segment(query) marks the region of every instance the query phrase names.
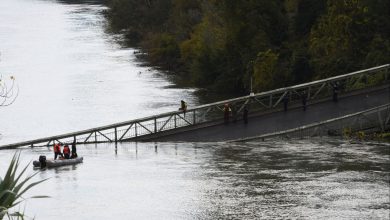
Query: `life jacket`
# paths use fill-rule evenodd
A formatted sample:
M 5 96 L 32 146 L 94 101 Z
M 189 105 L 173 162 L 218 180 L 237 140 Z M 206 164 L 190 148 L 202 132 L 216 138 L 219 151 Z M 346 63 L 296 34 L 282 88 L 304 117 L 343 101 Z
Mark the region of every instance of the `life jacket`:
M 70 150 L 68 146 L 66 145 L 63 150 L 63 153 L 66 154 L 70 154 Z
M 54 147 L 54 152 L 56 153 L 60 153 L 61 151 L 60 145 L 59 144 L 55 144 Z

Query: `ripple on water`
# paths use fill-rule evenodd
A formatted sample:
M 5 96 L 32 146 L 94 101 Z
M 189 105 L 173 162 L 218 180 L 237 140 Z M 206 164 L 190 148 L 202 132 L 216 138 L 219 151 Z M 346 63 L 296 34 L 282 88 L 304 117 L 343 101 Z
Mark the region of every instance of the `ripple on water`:
M 57 202 L 79 214 L 73 219 L 105 219 L 109 218 L 120 219 L 125 216 L 140 219 L 282 219 L 289 218 L 310 219 L 389 219 L 389 155 L 381 154 L 390 146 L 383 144 L 357 143 L 351 144 L 341 141 L 328 141 L 319 139 L 310 141 L 283 141 L 275 140 L 270 142 L 233 144 L 227 143 L 134 143 L 120 144 L 115 152 L 114 144 L 78 146 L 78 154 L 85 156 L 85 163 L 74 166 L 47 170 L 39 174 L 36 179 L 50 178 L 48 181 L 36 187 L 30 194 L 51 195 L 50 199 L 29 201 L 26 211 L 35 215 L 39 219 L 66 219 L 66 211 L 57 209 Z M 23 149 L 22 154 L 23 163 L 36 158 L 41 154 L 51 155 L 47 148 Z M 13 151 L 0 151 L 0 172 L 4 170 Z

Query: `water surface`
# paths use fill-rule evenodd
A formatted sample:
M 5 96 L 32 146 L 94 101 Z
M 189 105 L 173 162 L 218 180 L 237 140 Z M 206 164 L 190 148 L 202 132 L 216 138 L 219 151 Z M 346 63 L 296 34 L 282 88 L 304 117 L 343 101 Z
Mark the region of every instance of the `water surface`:
M 121 47 L 116 41 L 122 36 L 105 34 L 105 20 L 102 14 L 106 7 L 93 1 L 11 0 L 0 0 L 0 73 L 5 78 L 14 75 L 19 87 L 19 95 L 13 105 L 6 107 L 0 107 L 0 145 L 20 141 L 76 131 L 142 117 L 179 109 L 181 99 L 186 100 L 190 106 L 197 104 L 197 98 L 193 95 L 194 89 L 172 88 L 172 84 L 164 72 L 143 65 L 135 58 L 134 49 Z
M 390 145 L 374 143 L 350 143 L 343 141 L 321 139 L 310 141 L 284 141 L 276 140 L 268 142 L 232 144 L 222 143 L 132 143 L 118 145 L 117 151 L 114 145 L 79 146 L 78 151 L 85 159 L 83 164 L 46 170 L 39 173 L 36 179 L 51 178 L 31 191 L 31 195 L 50 195 L 50 199 L 29 200 L 26 206 L 26 211 L 30 216 L 35 215 L 37 219 L 69 219 L 69 215 L 76 219 L 282 219 L 389 219 L 390 209 L 389 173 L 390 169 Z M 22 159 L 24 164 L 42 154 L 51 156 L 52 152 L 45 148 L 22 150 Z M 1 174 L 13 151 L 0 151 Z

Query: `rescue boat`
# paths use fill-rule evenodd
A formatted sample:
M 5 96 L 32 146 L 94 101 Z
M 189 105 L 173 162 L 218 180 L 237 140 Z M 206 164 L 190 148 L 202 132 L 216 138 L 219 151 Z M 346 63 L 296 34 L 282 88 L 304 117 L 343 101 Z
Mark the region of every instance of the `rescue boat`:
M 33 161 L 33 164 L 34 168 L 48 168 L 57 167 L 61 166 L 78 164 L 83 162 L 83 157 L 79 157 L 70 159 L 60 159 L 54 160 L 52 159 L 46 160 L 46 156 L 40 156 L 38 160 Z

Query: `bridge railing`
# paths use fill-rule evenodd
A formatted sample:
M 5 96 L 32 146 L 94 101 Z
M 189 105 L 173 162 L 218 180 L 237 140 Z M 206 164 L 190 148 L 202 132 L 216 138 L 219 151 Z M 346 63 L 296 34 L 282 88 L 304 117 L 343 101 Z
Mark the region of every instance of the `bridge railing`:
M 174 111 L 152 116 L 94 128 L 81 131 L 64 134 L 17 143 L 0 146 L 0 149 L 9 148 L 14 148 L 28 146 L 47 146 L 57 143 L 70 143 L 75 142 L 83 144 L 110 142 L 117 142 L 133 140 L 148 135 L 154 135 L 158 133 L 205 123 L 216 123 L 221 122 L 224 114 L 224 105 L 228 102 L 232 110 L 232 121 L 241 116 L 245 105 L 252 112 L 276 111 L 282 109 L 283 103 L 288 102 L 288 106 L 300 106 L 304 97 L 308 104 L 332 96 L 334 90 L 334 86 L 337 85 L 338 94 L 348 93 L 358 90 L 390 83 L 390 64 L 380 66 L 371 68 L 329 78 L 293 86 L 231 99 L 190 108 L 186 112 L 180 111 Z
M 361 131 L 378 132 L 382 132 L 390 129 L 390 104 L 383 105 L 363 111 L 328 120 L 315 123 L 283 131 L 277 131 L 262 135 L 234 140 L 228 142 L 244 142 L 271 139 L 276 137 L 279 138 L 304 138 L 328 136 L 344 136 L 349 137 L 356 133 Z

